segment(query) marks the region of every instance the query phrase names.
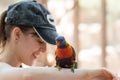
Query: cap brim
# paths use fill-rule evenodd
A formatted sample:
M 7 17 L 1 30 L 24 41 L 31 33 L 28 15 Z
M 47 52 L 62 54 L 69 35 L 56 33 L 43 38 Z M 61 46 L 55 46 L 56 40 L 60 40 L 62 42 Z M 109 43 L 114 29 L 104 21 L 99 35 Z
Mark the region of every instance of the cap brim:
M 55 39 L 58 35 L 58 32 L 57 34 L 56 30 L 51 29 L 47 28 L 42 28 L 42 29 L 38 27 L 34 27 L 34 28 L 36 32 L 39 36 L 39 37 L 43 37 L 41 38 L 46 41 L 48 43 L 55 45 Z

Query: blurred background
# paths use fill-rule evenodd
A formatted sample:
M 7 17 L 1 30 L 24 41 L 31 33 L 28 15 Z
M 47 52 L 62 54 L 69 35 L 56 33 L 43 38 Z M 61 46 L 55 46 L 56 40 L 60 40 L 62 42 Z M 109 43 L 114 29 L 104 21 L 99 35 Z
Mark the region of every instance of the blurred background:
M 75 49 L 77 56 L 78 68 L 92 69 L 97 68 L 105 67 L 111 70 L 111 71 L 120 72 L 120 26 L 120 0 L 36 0 L 41 3 L 50 11 L 52 15 L 55 20 L 56 28 L 58 32 L 60 35 L 64 35 L 66 39 Z M 55 65 L 55 55 L 54 55 L 56 47 L 55 45 L 46 44 L 45 46 L 44 44 L 44 49 L 41 53 L 38 59 L 34 64 L 34 66 L 43 66 L 54 67 Z M 6 9 L 7 9 L 8 5 L 22 0 L 1 0 L 0 3 L 0 13 Z

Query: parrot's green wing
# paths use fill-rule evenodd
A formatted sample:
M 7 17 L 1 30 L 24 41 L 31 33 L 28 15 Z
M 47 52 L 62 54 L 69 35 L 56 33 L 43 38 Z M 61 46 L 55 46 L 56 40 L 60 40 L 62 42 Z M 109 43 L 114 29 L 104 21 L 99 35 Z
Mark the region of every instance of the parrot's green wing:
M 73 47 L 71 46 L 73 52 L 73 56 L 76 60 L 76 53 Z
M 76 59 L 76 53 L 73 47 L 72 46 L 73 56 L 74 60 L 77 60 Z M 77 69 L 78 67 L 78 65 L 76 61 L 75 61 L 73 67 Z

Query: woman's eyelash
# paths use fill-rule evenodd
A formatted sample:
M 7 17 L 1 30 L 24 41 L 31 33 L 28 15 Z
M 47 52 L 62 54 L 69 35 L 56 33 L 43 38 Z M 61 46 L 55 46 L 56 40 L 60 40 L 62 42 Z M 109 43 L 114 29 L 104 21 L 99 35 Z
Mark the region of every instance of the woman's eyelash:
M 37 33 L 33 32 L 34 33 L 29 33 L 36 36 L 38 36 Z

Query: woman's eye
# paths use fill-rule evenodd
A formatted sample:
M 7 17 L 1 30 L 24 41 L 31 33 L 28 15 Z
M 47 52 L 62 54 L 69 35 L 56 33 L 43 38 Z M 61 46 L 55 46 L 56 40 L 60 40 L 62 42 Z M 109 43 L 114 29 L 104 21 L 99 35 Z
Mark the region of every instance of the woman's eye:
M 41 44 L 45 42 L 44 41 L 40 39 L 40 38 L 37 34 L 36 32 L 33 32 L 29 34 L 33 34 L 31 35 L 36 38 L 37 42 Z
M 40 37 L 36 34 L 38 33 L 33 33 L 33 37 L 34 36 Z
M 30 34 L 34 37 L 39 37 L 36 32 L 31 32 L 33 33 L 28 33 Z

